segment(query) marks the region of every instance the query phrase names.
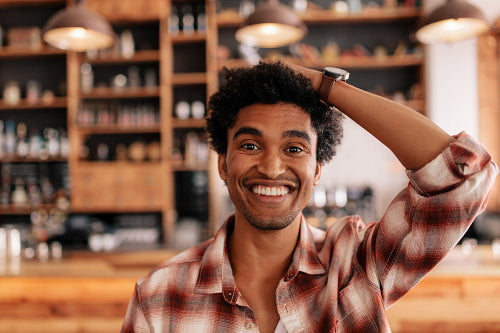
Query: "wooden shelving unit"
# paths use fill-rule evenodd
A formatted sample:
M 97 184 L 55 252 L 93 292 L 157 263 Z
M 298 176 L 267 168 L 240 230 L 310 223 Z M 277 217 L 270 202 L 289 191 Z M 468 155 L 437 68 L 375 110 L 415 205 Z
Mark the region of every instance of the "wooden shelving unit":
M 419 92 L 406 99 L 403 103 L 425 114 L 425 104 L 423 94 L 423 79 L 425 62 L 422 52 L 408 52 L 414 47 L 418 47 L 410 38 L 411 31 L 402 35 L 400 31 L 406 31 L 413 25 L 415 26 L 422 13 L 420 8 L 405 7 L 364 9 L 356 13 L 341 14 L 327 9 L 319 10 L 314 5 L 309 7 L 306 12 L 299 14 L 308 28 L 308 33 L 300 43 L 309 44 L 317 53 L 308 59 L 289 55 L 289 50 L 282 48 L 269 52 L 270 56 L 266 56 L 267 50 L 259 50 L 259 54 L 265 59 L 280 59 L 303 66 L 318 69 L 329 66 L 343 68 L 353 72 L 350 82 L 364 89 L 379 93 L 380 88 L 388 84 L 387 91 L 381 92 L 385 97 L 395 93 L 409 95 L 412 89 L 409 85 L 414 84 L 420 86 Z M 248 62 L 242 59 L 235 58 L 239 52 L 235 47 L 236 43 L 233 37 L 229 37 L 243 22 L 236 9 L 229 8 L 220 10 L 217 16 L 217 26 L 224 39 L 219 42 L 231 56 L 227 59 L 218 59 L 218 69 L 248 66 Z M 337 44 L 339 54 L 335 57 L 325 58 L 321 53 L 321 49 L 329 43 Z M 398 76 L 393 81 L 397 81 L 400 86 L 396 87 L 386 80 L 377 80 L 391 77 L 395 72 Z M 375 46 L 381 47 L 385 50 L 385 54 L 376 56 L 374 50 Z M 364 51 L 348 49 L 354 46 L 358 47 Z M 370 38 L 358 39 L 369 34 Z M 399 43 L 401 48 L 395 53 Z
M 173 6 L 183 6 L 189 3 L 182 0 L 87 0 L 87 6 L 105 16 L 112 24 L 118 33 L 126 29 L 143 31 L 141 36 L 147 36 L 150 46 L 144 49 L 138 48 L 132 57 L 125 58 L 112 51 L 96 56 L 60 51 L 47 46 L 36 49 L 4 47 L 0 49 L 0 61 L 59 59 L 65 68 L 66 78 L 66 96 L 57 96 L 49 103 L 38 102 L 30 105 L 24 98 L 15 106 L 5 104 L 0 98 L 0 113 L 18 111 L 65 112 L 71 154 L 68 159 L 51 159 L 47 161 L 68 163 L 72 185 L 71 213 L 131 213 L 150 212 L 161 213 L 164 244 L 168 245 L 174 237 L 177 223 L 176 180 L 180 174 L 203 172 L 208 179 L 208 212 L 207 217 L 209 234 L 213 234 L 226 216 L 220 216 L 222 186 L 217 171 L 217 156 L 214 152 L 209 153 L 208 161 L 196 162 L 173 159 L 176 142 L 189 132 L 203 133 L 204 119 L 179 119 L 175 117 L 175 106 L 178 101 L 191 95 L 205 102 L 217 90 L 219 74 L 223 67 L 246 66 L 246 61 L 239 59 L 217 60 L 218 47 L 226 42 L 219 35 L 221 29 L 235 29 L 243 21 L 237 14 L 217 13 L 216 0 L 201 0 L 188 2 L 203 5 L 207 18 L 207 29 L 188 34 L 169 32 L 169 18 Z M 118 137 L 147 137 L 159 141 L 161 152 L 160 161 L 94 161 L 82 160 L 80 153 L 87 140 L 93 137 L 113 138 Z M 314 36 L 314 27 L 339 27 L 345 25 L 362 26 L 366 23 L 381 25 L 418 20 L 421 14 L 420 9 L 366 10 L 356 15 L 336 15 L 327 10 L 306 12 L 302 17 Z M 106 104 L 112 105 L 140 103 L 151 104 L 158 110 L 159 122 L 149 125 L 121 125 L 113 123 L 79 123 L 78 116 L 81 108 L 85 103 Z M 417 55 L 379 57 L 343 57 L 334 62 L 319 60 L 313 62 L 287 57 L 287 61 L 314 68 L 329 66 L 341 67 L 357 71 L 387 71 L 403 69 L 418 70 L 424 66 L 424 59 Z M 83 63 L 89 63 L 97 72 L 102 71 L 100 79 L 134 65 L 142 69 L 152 67 L 157 73 L 157 86 L 133 88 L 129 87 L 117 88 L 97 85 L 91 91 L 83 91 L 80 87 L 80 68 Z M 71 0 L 22 0 L 18 1 L 0 0 L 0 9 L 12 6 L 63 6 L 71 4 Z M 423 110 L 425 103 L 423 98 L 404 102 L 412 108 Z M 2 214 L 26 214 L 30 210 L 18 210 L 2 206 Z M 39 162 L 31 159 L 10 159 L 13 163 Z M 192 63 L 193 52 L 199 57 Z

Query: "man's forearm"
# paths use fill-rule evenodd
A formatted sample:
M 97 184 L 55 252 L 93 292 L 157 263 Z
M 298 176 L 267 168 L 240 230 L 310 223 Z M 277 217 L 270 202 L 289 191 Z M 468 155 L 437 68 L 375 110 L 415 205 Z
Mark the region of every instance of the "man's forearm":
M 328 101 L 378 139 L 391 150 L 407 169 L 418 169 L 430 161 L 446 148 L 453 138 L 423 115 L 409 108 L 390 100 L 362 90 L 338 80 L 334 85 L 330 92 Z M 319 90 L 322 75 L 319 71 L 295 65 L 289 64 L 294 70 L 303 74 L 311 80 L 314 89 Z
M 391 150 L 407 169 L 417 169 L 429 162 L 448 146 L 453 138 L 426 117 L 414 110 L 393 101 L 357 88 L 340 81 L 335 84 L 329 95 L 329 101 L 347 116 L 373 135 Z

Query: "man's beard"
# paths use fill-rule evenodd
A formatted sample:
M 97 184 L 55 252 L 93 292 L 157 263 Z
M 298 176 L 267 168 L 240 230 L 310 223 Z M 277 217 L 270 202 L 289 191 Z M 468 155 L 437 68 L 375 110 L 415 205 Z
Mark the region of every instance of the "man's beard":
M 243 210 L 243 214 L 249 223 L 254 227 L 261 230 L 281 230 L 287 227 L 294 221 L 297 216 L 299 212 L 295 210 L 287 213 L 285 215 L 279 216 L 264 217 L 259 215 L 251 215 L 246 206 Z

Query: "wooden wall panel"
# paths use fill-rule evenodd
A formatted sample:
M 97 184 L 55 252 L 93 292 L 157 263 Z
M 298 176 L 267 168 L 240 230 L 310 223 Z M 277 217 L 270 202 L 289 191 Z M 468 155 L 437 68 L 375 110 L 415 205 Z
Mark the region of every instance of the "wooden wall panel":
M 497 35 L 491 33 L 478 38 L 478 73 L 479 105 L 479 126 L 480 140 L 486 147 L 492 155 L 497 164 L 500 164 L 500 85 L 499 81 L 500 73 L 499 64 L 500 60 L 499 55 L 499 40 Z M 487 210 L 491 212 L 496 212 L 500 211 L 500 179 L 498 176 L 491 195 Z

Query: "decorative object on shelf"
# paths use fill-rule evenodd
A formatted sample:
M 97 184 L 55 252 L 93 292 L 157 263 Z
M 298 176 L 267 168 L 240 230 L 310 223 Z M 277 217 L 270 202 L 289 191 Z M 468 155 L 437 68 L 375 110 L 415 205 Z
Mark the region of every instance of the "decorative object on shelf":
M 188 119 L 190 115 L 190 106 L 188 102 L 184 101 L 180 101 L 176 104 L 175 109 L 175 116 L 179 119 Z
M 182 7 L 182 30 L 184 34 L 189 35 L 194 33 L 195 27 L 195 20 L 192 9 L 193 9 L 191 5 L 186 5 Z
M 331 10 L 335 13 L 340 15 L 349 13 L 349 6 L 347 2 L 343 0 L 339 0 L 337 1 L 336 1 L 330 5 L 330 10 Z
M 476 6 L 464 0 L 447 0 L 446 3 L 435 9 L 425 17 L 420 28 L 415 35 L 420 42 L 429 44 L 444 43 L 450 43 L 475 37 L 489 30 L 489 25 L 483 12 Z
M 76 6 L 70 7 L 55 13 L 48 21 L 43 29 L 42 36 L 44 41 L 53 46 L 60 49 L 82 52 L 92 49 L 102 49 L 111 47 L 115 41 L 115 34 L 109 22 L 100 15 L 86 8 L 84 0 L 77 1 Z
M 202 101 L 198 100 L 191 102 L 191 114 L 192 118 L 197 119 L 203 119 L 205 115 L 205 105 Z
M 179 16 L 177 12 L 177 8 L 174 6 L 172 6 L 171 13 L 169 17 L 169 32 L 171 35 L 175 35 L 179 33 L 179 25 L 180 21 L 179 20 Z
M 90 92 L 93 89 L 94 85 L 94 74 L 92 66 L 88 63 L 83 63 L 80 67 L 80 74 L 81 72 L 80 80 L 80 84 L 82 92 L 86 92 L 86 93 Z
M 255 12 L 255 5 L 253 1 L 247 0 L 240 1 L 240 2 L 238 10 L 238 15 L 239 13 L 240 17 L 245 18 L 249 17 L 251 14 Z
M 299 41 L 305 36 L 307 29 L 305 25 L 292 9 L 282 4 L 277 0 L 268 0 L 260 3 L 252 14 L 246 19 L 241 28 L 237 30 L 235 36 L 238 42 L 252 45 L 257 47 L 270 48 L 285 46 Z
M 9 81 L 5 86 L 3 91 L 3 95 L 4 103 L 10 105 L 15 105 L 19 104 L 21 97 L 21 91 L 18 82 L 14 81 Z
M 130 59 L 134 56 L 135 52 L 135 43 L 133 35 L 131 30 L 127 29 L 121 33 L 120 38 L 120 53 L 122 57 L 126 59 Z
M 349 10 L 350 12 L 355 13 L 360 12 L 362 9 L 362 4 L 361 0 L 348 0 L 348 4 Z
M 36 104 L 39 100 L 41 97 L 41 83 L 35 80 L 31 80 L 27 82 L 26 91 L 26 99 L 28 104 Z
M 131 161 L 140 162 L 146 160 L 147 155 L 147 151 L 146 144 L 144 141 L 139 139 L 131 143 L 128 150 L 129 158 Z
M 8 29 L 7 34 L 7 40 L 10 47 L 30 48 L 34 50 L 38 49 L 42 46 L 41 39 L 41 31 L 39 27 L 14 27 Z

